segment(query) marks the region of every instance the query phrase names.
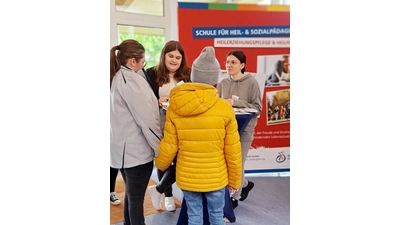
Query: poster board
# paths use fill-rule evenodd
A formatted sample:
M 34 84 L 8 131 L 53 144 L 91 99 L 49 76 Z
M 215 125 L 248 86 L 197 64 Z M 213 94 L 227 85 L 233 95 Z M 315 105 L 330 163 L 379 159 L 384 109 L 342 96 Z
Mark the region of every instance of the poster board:
M 214 46 L 217 59 L 221 66 L 221 79 L 228 76 L 225 71 L 226 54 L 230 51 L 240 49 L 245 53 L 247 58 L 245 73 L 251 73 L 258 80 L 262 98 L 263 108 L 255 128 L 255 136 L 245 164 L 246 173 L 290 171 L 290 117 L 278 116 L 272 120 L 268 113 L 270 107 L 283 106 L 287 113 L 290 109 L 290 71 L 280 75 L 286 79 L 268 86 L 266 82 L 268 77 L 274 70 L 275 63 L 285 57 L 290 56 L 290 6 L 284 5 L 227 4 L 223 3 L 190 3 L 178 2 L 178 33 L 179 41 L 184 48 L 190 66 L 205 46 Z

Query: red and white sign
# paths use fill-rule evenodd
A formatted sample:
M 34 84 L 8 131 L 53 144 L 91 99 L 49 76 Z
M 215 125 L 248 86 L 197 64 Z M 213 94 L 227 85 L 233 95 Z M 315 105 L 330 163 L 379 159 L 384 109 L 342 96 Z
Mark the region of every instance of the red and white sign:
M 272 38 L 264 37 L 266 38 L 215 38 L 214 41 L 214 46 L 217 47 L 224 47 L 245 48 L 290 48 L 290 37 L 286 37 Z

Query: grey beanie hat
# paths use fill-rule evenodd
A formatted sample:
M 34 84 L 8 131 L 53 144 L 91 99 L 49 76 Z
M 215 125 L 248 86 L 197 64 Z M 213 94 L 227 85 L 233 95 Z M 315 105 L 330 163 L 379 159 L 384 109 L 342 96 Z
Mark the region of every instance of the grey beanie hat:
M 218 83 L 220 71 L 220 65 L 216 58 L 215 57 L 215 52 L 214 48 L 210 46 L 206 46 L 202 51 L 199 56 L 195 59 L 192 65 L 191 76 L 191 81 L 195 83 L 201 83 L 211 85 L 213 86 Z

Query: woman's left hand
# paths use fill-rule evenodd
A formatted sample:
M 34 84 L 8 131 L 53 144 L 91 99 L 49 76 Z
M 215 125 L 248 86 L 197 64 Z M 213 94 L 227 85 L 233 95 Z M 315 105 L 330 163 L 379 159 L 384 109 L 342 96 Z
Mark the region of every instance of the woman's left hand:
M 237 189 L 235 189 L 229 186 L 227 186 L 228 190 L 229 190 L 233 193 L 235 193 L 239 190 Z

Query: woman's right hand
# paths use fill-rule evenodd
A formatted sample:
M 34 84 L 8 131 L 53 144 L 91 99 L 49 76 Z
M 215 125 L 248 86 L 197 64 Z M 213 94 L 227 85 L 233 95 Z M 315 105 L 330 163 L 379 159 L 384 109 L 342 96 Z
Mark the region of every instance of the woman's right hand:
M 229 99 L 226 99 L 229 103 L 232 107 L 234 103 L 234 100 L 231 98 L 227 98 Z
M 164 106 L 163 105 L 163 103 L 165 103 L 169 101 L 169 98 L 161 97 L 160 96 L 159 103 L 160 107 Z

